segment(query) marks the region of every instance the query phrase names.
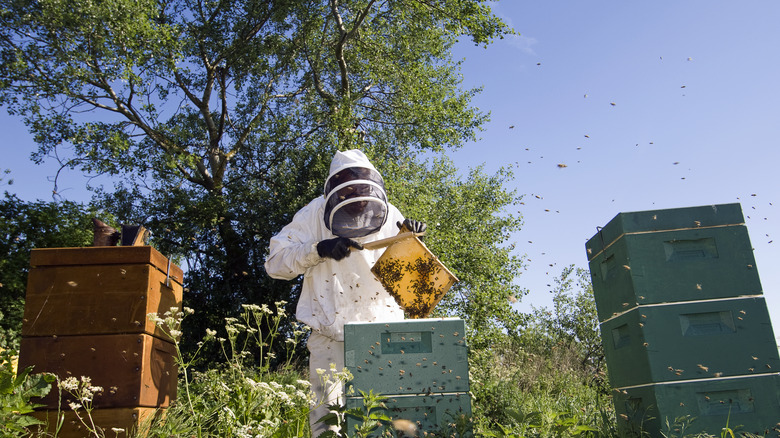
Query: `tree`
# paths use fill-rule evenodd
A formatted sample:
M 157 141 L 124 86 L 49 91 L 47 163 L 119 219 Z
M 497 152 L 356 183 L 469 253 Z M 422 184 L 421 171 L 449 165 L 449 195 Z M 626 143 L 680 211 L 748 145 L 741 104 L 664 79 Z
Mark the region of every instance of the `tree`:
M 186 303 L 200 311 L 195 332 L 218 325 L 243 302 L 270 303 L 281 300 L 294 303 L 299 287 L 270 280 L 261 269 L 268 241 L 306 201 L 318 195 L 334 150 L 361 147 L 379 163 L 388 180 L 409 176 L 402 169 L 414 168 L 419 151 L 440 152 L 472 138 L 487 117 L 469 104 L 476 90 L 461 90 L 457 64 L 449 53 L 457 38 L 466 37 L 481 46 L 512 31 L 490 11 L 487 0 L 193 0 L 109 0 L 90 2 L 67 0 L 0 0 L 0 102 L 10 113 L 22 117 L 40 146 L 33 159 L 57 156 L 63 166 L 88 173 L 113 175 L 117 182 L 112 189 L 97 189 L 97 200 L 124 222 L 142 223 L 153 232 L 156 247 L 188 265 Z M 419 184 L 397 190 L 420 190 Z
M 70 202 L 24 202 L 17 197 L 6 192 L 0 203 L 0 253 L 5 254 L 0 260 L 0 348 L 12 347 L 17 348 L 21 329 L 31 250 L 35 248 L 66 247 L 76 247 L 90 245 L 93 237 L 91 217 L 95 217 L 96 212 L 81 204 Z
M 569 348 L 575 350 L 583 369 L 591 371 L 600 383 L 605 375 L 604 364 L 604 353 L 600 333 L 599 324 L 589 271 L 571 265 L 564 268 L 560 276 L 555 279 L 556 287 L 553 293 L 553 308 L 551 312 L 546 309 L 535 309 L 536 321 L 551 344 L 562 342 Z

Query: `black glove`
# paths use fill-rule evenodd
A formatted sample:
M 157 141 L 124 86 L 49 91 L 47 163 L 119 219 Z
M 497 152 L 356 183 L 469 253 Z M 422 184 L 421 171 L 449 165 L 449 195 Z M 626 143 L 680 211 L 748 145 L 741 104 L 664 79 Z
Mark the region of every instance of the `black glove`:
M 326 257 L 334 259 L 338 261 L 343 259 L 350 254 L 350 247 L 363 250 L 363 246 L 359 243 L 351 239 L 343 237 L 339 237 L 320 241 L 317 245 L 317 251 L 320 257 Z
M 404 219 L 403 223 L 397 221 L 397 225 L 399 229 L 406 227 L 406 229 L 415 233 L 424 233 L 427 228 L 426 224 L 423 222 L 410 219 L 406 218 L 408 219 Z

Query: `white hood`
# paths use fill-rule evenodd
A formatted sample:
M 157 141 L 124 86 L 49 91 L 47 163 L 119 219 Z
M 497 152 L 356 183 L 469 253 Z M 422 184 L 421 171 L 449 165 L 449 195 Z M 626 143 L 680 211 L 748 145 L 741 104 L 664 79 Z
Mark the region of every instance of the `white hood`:
M 362 151 L 355 149 L 342 152 L 338 150 L 334 156 L 331 163 L 328 177 L 326 180 L 325 185 L 336 174 L 342 170 L 353 167 L 358 167 L 370 169 L 378 172 L 374 166 L 370 162 L 366 156 Z

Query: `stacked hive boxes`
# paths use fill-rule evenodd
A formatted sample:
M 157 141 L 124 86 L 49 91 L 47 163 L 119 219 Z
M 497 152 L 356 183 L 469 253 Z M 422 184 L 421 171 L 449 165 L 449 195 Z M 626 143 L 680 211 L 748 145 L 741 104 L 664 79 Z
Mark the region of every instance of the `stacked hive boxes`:
M 55 373 L 60 379 L 90 377 L 92 385 L 103 387 L 103 391 L 95 396 L 93 416 L 97 425 L 110 432 L 111 428 L 130 429 L 160 407 L 166 407 L 176 394 L 177 375 L 174 344 L 147 317 L 148 313 L 163 313 L 173 307 L 180 307 L 182 299 L 182 271 L 150 246 L 106 247 L 39 249 L 32 250 L 20 350 L 20 367 L 34 365 L 34 371 Z M 67 416 L 59 437 L 83 437 L 85 432 L 69 407 L 72 397 L 64 392 L 61 409 Z M 38 418 L 47 418 L 52 424 L 58 409 L 58 392 L 56 388 L 42 401 L 47 410 L 35 413 Z
M 345 365 L 353 375 L 353 380 L 347 384 L 347 408 L 363 408 L 363 402 L 360 391 L 367 392 L 372 391 L 386 397 L 387 415 L 394 419 L 402 419 L 414 422 L 420 431 L 430 431 L 452 422 L 461 414 L 471 415 L 468 370 L 468 351 L 465 339 L 465 322 L 459 319 L 435 319 L 431 318 L 389 323 L 355 323 L 345 325 Z
M 689 432 L 705 431 L 717 435 L 725 425 L 742 425 L 742 430 L 762 435 L 780 421 L 780 361 L 751 246 L 739 203 L 619 214 L 587 242 L 586 247 L 610 381 L 615 390 L 615 406 L 622 429 L 640 428 L 658 437 L 666 422 L 687 415 L 696 417 Z

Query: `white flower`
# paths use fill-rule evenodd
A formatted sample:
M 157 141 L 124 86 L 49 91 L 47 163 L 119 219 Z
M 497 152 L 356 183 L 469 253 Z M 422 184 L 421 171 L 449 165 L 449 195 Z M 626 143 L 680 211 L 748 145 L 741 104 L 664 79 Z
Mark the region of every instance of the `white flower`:
M 67 391 L 74 391 L 78 389 L 78 380 L 74 377 L 69 377 L 59 382 L 59 387 Z
M 223 410 L 228 414 L 230 418 L 235 419 L 236 417 L 234 413 L 229 407 L 225 406 L 224 405 Z
M 278 392 L 277 394 L 280 399 L 285 403 L 289 403 L 291 402 L 291 398 L 290 397 L 287 393 L 283 392 Z
M 72 402 L 71 403 L 70 401 L 69 406 L 72 409 L 70 410 L 76 411 L 82 407 L 82 405 L 78 403 Z

